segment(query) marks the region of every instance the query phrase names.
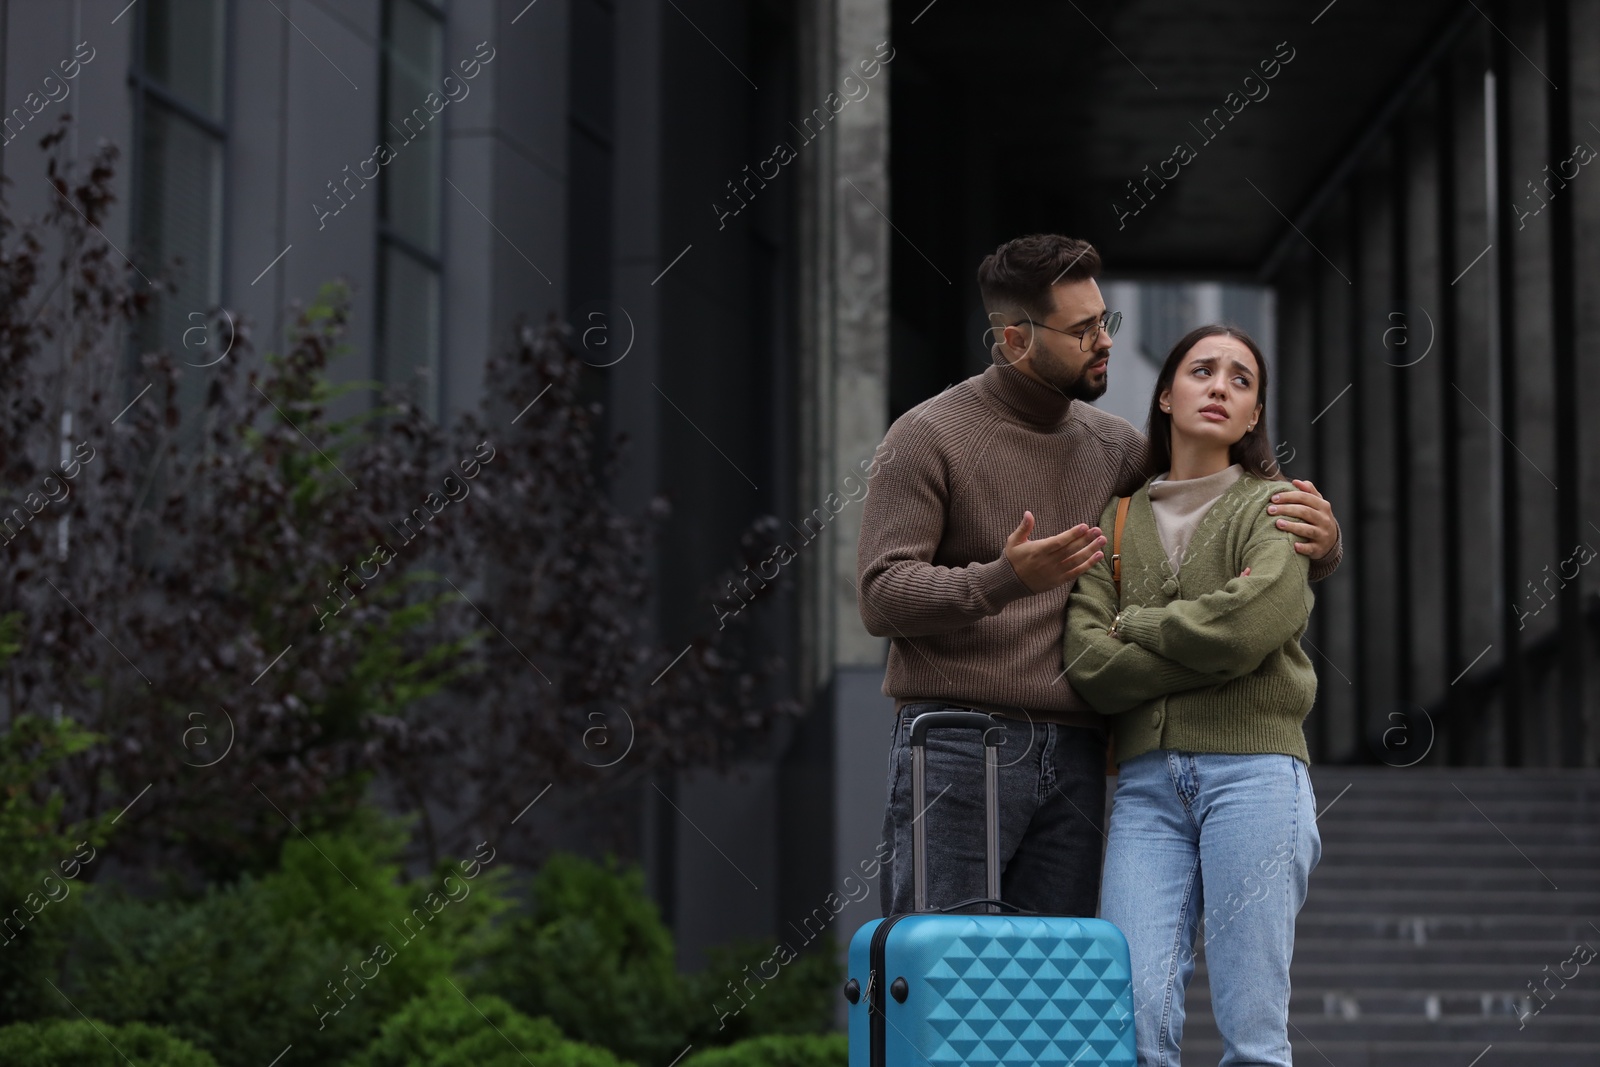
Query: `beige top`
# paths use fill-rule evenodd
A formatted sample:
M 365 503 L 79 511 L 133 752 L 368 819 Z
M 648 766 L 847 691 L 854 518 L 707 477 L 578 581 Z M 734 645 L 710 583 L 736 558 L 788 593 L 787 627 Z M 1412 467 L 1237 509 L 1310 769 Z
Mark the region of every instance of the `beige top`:
M 1196 478 L 1173 481 L 1167 480 L 1167 472 L 1157 476 L 1150 484 L 1148 492 L 1161 543 L 1174 575 L 1178 573 L 1193 531 L 1209 509 L 1244 473 L 1241 465 L 1236 463 L 1214 474 Z

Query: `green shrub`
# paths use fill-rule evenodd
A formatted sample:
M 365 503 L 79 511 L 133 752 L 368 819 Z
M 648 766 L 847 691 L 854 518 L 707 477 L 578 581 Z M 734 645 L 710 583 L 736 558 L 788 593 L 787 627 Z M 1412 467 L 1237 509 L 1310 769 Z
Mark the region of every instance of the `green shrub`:
M 746 940 L 709 950 L 707 968 L 687 978 L 688 1035 L 698 1047 L 727 1044 L 765 1034 L 821 1034 L 833 1028 L 837 1002 L 841 999 L 844 977 L 833 938 L 828 934 L 806 951 L 778 953 L 772 943 Z
M 0 1028 L 0 1063 L 10 1067 L 124 1067 L 130 1061 L 144 1067 L 217 1067 L 216 1060 L 204 1051 L 162 1029 L 135 1022 L 119 1027 L 103 1022 L 93 1023 L 81 1018 L 70 1020 L 61 1019 L 30 1023 L 18 1023 Z
M 525 1016 L 494 995 L 477 995 L 469 1002 L 457 983 L 439 980 L 384 1024 L 380 1035 L 368 1048 L 348 1062 L 347 1067 L 455 1067 L 464 1063 L 479 1067 L 525 1067 L 530 1062 L 542 1067 L 624 1067 L 609 1051 L 565 1039 L 550 1020 Z
M 728 1046 L 709 1049 L 686 1058 L 679 1067 L 846 1067 L 848 1059 L 847 1036 L 841 1033 L 822 1034 L 792 1034 L 770 1035 L 747 1039 Z
M 39 976 L 54 973 L 87 884 L 82 867 L 99 855 L 95 845 L 104 845 L 103 823 L 61 826 L 63 796 L 59 790 L 50 790 L 41 801 L 35 795 L 44 792 L 40 783 L 53 765 L 90 746 L 96 738 L 67 719 L 52 721 L 25 714 L 17 716 L 0 737 L 0 1025 L 50 1014 L 60 1001 Z
M 440 872 L 410 885 L 400 884 L 397 857 L 406 837 L 399 823 L 369 814 L 355 830 L 286 842 L 279 871 L 211 890 L 197 902 L 141 901 L 107 892 L 86 912 L 82 939 L 68 961 L 65 989 L 84 1013 L 118 1022 L 138 1019 L 161 1024 L 228 1064 L 250 1064 L 293 1044 L 278 1066 L 332 1064 L 367 1045 L 383 1022 L 432 980 L 485 952 L 493 915 L 506 908 L 500 872 L 490 865 L 469 882 L 457 876 L 449 884 L 458 902 L 436 894 L 437 915 L 424 900 L 444 882 Z
M 608 1048 L 623 1058 L 643 1064 L 667 1064 L 686 1045 L 686 990 L 677 973 L 672 938 L 644 889 L 642 873 L 636 868 L 620 868 L 613 859 L 602 866 L 573 855 L 556 854 L 546 862 L 532 882 L 533 908 L 512 921 L 501 947 L 490 960 L 480 987 L 500 995 L 525 1014 L 549 1017 L 568 1037 Z
M 677 972 L 672 938 L 645 890 L 641 871 L 609 860 L 602 865 L 566 853 L 549 858 L 532 883 L 533 907 L 509 924 L 508 935 L 488 964 L 481 988 L 498 994 L 528 1015 L 547 1016 L 569 1037 L 610 1049 L 619 1056 L 642 1064 L 667 1064 L 692 1042 L 698 1049 L 771 1033 L 818 1033 L 830 1029 L 843 978 L 831 940 L 826 940 L 781 967 L 768 983 L 749 978 L 775 955 L 772 943 L 745 941 L 713 949 L 706 969 L 684 977 Z
M 95 819 L 68 824 L 63 821 L 64 795 L 60 789 L 45 786 L 59 766 L 100 739 L 68 718 L 43 718 L 25 713 L 15 716 L 0 736 L 0 1024 L 40 1017 L 60 1007 L 59 999 L 40 978 L 55 973 L 70 929 L 87 887 L 87 878 L 78 879 L 105 844 L 113 814 L 107 811 Z M 14 612 L 0 616 L 0 668 L 15 655 L 22 615 Z

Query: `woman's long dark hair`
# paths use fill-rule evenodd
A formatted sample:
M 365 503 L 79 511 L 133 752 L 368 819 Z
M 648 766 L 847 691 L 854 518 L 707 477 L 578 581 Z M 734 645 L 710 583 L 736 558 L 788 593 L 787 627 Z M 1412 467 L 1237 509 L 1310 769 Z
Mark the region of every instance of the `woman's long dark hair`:
M 1268 372 L 1266 362 L 1258 344 L 1243 330 L 1226 325 L 1212 324 L 1193 329 L 1175 344 L 1164 363 L 1154 389 L 1147 424 L 1147 434 L 1150 444 L 1148 477 L 1171 469 L 1171 415 L 1160 408 L 1160 394 L 1172 387 L 1179 365 L 1196 343 L 1208 337 L 1224 336 L 1237 340 L 1249 349 L 1257 363 L 1257 400 L 1262 409 L 1254 427 L 1229 449 L 1230 460 L 1241 465 L 1245 474 L 1266 480 L 1285 480 L 1277 464 L 1267 434 L 1267 398 Z

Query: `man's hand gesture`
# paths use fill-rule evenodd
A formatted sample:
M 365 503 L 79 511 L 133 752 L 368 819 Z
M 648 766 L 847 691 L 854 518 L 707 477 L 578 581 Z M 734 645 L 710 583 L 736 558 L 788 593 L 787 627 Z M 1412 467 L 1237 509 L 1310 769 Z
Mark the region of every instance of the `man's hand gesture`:
M 1074 580 L 1105 555 L 1099 550 L 1106 542 L 1099 527 L 1080 524 L 1053 536 L 1037 540 L 1028 540 L 1036 522 L 1031 511 L 1025 511 L 1021 522 L 1007 539 L 1004 554 L 1019 577 L 1033 593 L 1045 592 Z

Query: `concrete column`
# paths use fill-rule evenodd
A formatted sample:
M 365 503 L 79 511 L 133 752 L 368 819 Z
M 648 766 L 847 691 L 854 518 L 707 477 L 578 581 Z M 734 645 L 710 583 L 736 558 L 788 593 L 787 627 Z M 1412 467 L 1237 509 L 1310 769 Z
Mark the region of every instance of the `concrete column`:
M 1555 691 L 1550 710 L 1551 765 L 1581 766 L 1586 731 L 1582 697 L 1587 673 L 1580 592 L 1575 573 L 1568 571 L 1585 551 L 1578 532 L 1583 528 L 1582 499 L 1571 491 L 1556 496 L 1554 535 L 1561 561 L 1555 566 L 1559 592 Z M 1550 303 L 1556 481 L 1572 486 L 1580 483 L 1578 412 L 1572 405 L 1578 382 L 1577 360 L 1576 213 L 1572 195 L 1552 197 L 1550 227 Z M 1573 115 L 1573 94 L 1552 84 L 1546 91 L 1547 154 L 1558 192 L 1568 193 L 1579 172 L 1579 158 L 1593 158 L 1594 148 L 1574 146 L 1579 130 L 1589 133 Z M 1571 85 L 1573 44 L 1570 34 L 1571 4 L 1560 0 L 1546 5 L 1546 58 L 1552 81 Z
M 1600 197 L 1600 173 L 1584 173 L 1569 187 L 1573 200 L 1575 290 L 1578 294 L 1576 331 L 1577 379 L 1575 394 L 1563 400 L 1581 412 L 1593 412 L 1600 404 L 1600 301 L 1592 297 L 1600 291 Z M 1600 52 L 1591 45 L 1600 38 L 1600 7 L 1572 4 L 1571 9 L 1571 78 L 1566 90 L 1573 94 L 1572 112 L 1575 117 L 1600 114 Z M 1600 420 L 1578 418 L 1578 482 L 1567 490 L 1580 495 L 1580 538 L 1592 549 L 1600 552 Z M 1586 671 L 1582 696 L 1586 726 L 1581 763 L 1591 767 L 1600 764 L 1600 672 Z M 1600 597 L 1600 564 L 1599 560 L 1583 567 L 1577 580 L 1586 606 Z M 1590 639 L 1587 662 L 1600 664 L 1600 625 L 1586 624 Z M 1576 124 L 1575 139 L 1600 150 L 1600 136 L 1583 124 Z
M 1274 447 L 1277 460 L 1285 476 L 1317 479 L 1314 451 L 1311 446 L 1308 425 L 1317 412 L 1314 406 L 1315 375 L 1311 297 L 1311 276 L 1305 254 L 1297 254 L 1278 278 L 1275 331 L 1277 354 L 1270 364 L 1274 395 L 1270 400 L 1268 411 L 1269 441 Z
M 1566 555 L 1555 536 L 1556 497 L 1555 384 L 1552 345 L 1550 242 L 1553 217 L 1547 201 L 1572 194 L 1572 184 L 1551 191 L 1543 185 L 1549 159 L 1546 100 L 1547 82 L 1532 66 L 1512 61 L 1507 68 L 1512 122 L 1501 134 L 1510 140 L 1510 187 L 1500 190 L 1498 208 L 1509 215 L 1512 243 L 1501 262 L 1511 270 L 1515 323 L 1513 347 L 1503 353 L 1502 381 L 1515 384 L 1504 398 L 1503 418 L 1509 497 L 1505 520 L 1516 542 L 1507 577 L 1506 635 L 1527 653 L 1556 640 L 1559 622 L 1557 566 Z M 1521 727 L 1524 764 L 1535 766 L 1556 762 L 1554 679 L 1527 658 L 1520 688 L 1507 695 L 1506 713 Z M 1505 32 L 1533 55 L 1546 51 L 1542 7 L 1512 6 Z
M 1276 333 L 1280 355 L 1270 364 L 1275 395 L 1267 410 L 1269 440 L 1284 476 L 1313 479 L 1326 492 L 1322 475 L 1318 469 L 1309 423 L 1316 414 L 1315 402 L 1316 354 L 1314 331 L 1314 275 L 1307 257 L 1315 254 L 1304 248 L 1288 258 L 1276 280 Z M 1326 759 L 1327 720 L 1324 701 L 1319 701 L 1305 727 L 1313 760 Z M 1321 589 L 1317 587 L 1318 601 L 1307 634 L 1312 646 L 1321 647 L 1324 640 Z M 1327 669 L 1313 654 L 1319 672 Z
M 837 489 L 837 480 L 873 454 L 887 428 L 889 278 L 891 227 L 887 166 L 889 147 L 889 67 L 879 73 L 874 92 L 855 106 L 844 109 L 835 121 L 835 148 L 825 180 L 832 185 L 833 209 L 825 225 L 835 233 L 828 266 L 835 280 L 831 305 L 831 344 L 819 347 L 817 356 L 832 363 L 833 389 L 820 401 L 832 403 L 834 414 L 821 468 L 824 495 Z M 855 554 L 861 510 L 846 509 L 832 526 L 832 582 L 834 611 L 833 656 L 838 665 L 873 666 L 882 663 L 883 642 L 864 631 L 855 597 Z M 889 40 L 889 8 L 885 0 L 837 0 L 835 33 L 831 48 L 834 72 L 827 91 L 839 92 L 837 81 L 853 73 L 859 81 L 858 63 L 874 59 L 878 44 Z
M 1327 760 L 1344 761 L 1363 758 L 1359 721 L 1356 593 L 1367 541 L 1361 517 L 1361 498 L 1357 490 L 1355 405 L 1352 400 L 1354 369 L 1352 326 L 1354 287 L 1346 280 L 1356 268 L 1350 240 L 1353 203 L 1347 189 L 1331 203 L 1324 224 L 1311 234 L 1312 241 L 1338 265 L 1337 270 L 1318 259 L 1312 263 L 1316 306 L 1316 372 L 1315 411 L 1307 428 L 1317 460 L 1317 485 L 1339 510 L 1346 560 L 1335 574 L 1318 585 L 1316 611 L 1325 640 L 1320 643 L 1316 659 L 1319 675 L 1318 713 L 1326 719 Z
M 1421 98 L 1396 131 L 1395 149 L 1408 155 L 1405 187 L 1398 192 L 1405 198 L 1405 299 L 1395 306 L 1404 318 L 1390 319 L 1384 333 L 1385 357 L 1405 379 L 1404 437 L 1399 461 L 1405 465 L 1407 489 L 1399 511 L 1406 518 L 1398 531 L 1406 590 L 1410 600 L 1411 678 L 1404 681 L 1411 700 L 1426 707 L 1442 700 L 1451 677 L 1445 659 L 1448 622 L 1444 609 L 1445 559 L 1433 536 L 1418 536 L 1426 528 L 1436 536 L 1451 536 L 1433 518 L 1444 514 L 1442 475 L 1444 442 L 1441 438 L 1442 361 L 1437 342 L 1440 276 L 1437 198 L 1442 175 L 1435 139 L 1428 133 L 1438 120 L 1435 94 L 1424 88 Z M 1424 746 L 1431 743 L 1432 730 L 1419 722 L 1406 731 L 1406 745 L 1385 747 L 1382 758 L 1399 764 L 1422 758 Z
M 1346 399 L 1356 401 L 1341 414 L 1357 421 L 1353 429 L 1358 460 L 1359 525 L 1362 551 L 1358 560 L 1360 628 L 1359 636 L 1358 719 L 1362 729 L 1360 743 L 1365 747 L 1384 731 L 1402 693 L 1398 673 L 1398 642 L 1407 639 L 1394 622 L 1401 565 L 1396 553 L 1399 545 L 1395 471 L 1401 458 L 1394 430 L 1395 375 L 1401 373 L 1387 363 L 1383 338 L 1393 306 L 1392 240 L 1394 203 L 1387 151 L 1375 154 L 1370 169 L 1354 178 L 1358 208 L 1354 222 L 1359 250 L 1352 279 L 1358 308 L 1352 322 L 1353 390 Z
M 890 204 L 888 181 L 890 59 L 874 77 L 870 94 L 842 109 L 827 132 L 808 145 L 801 156 L 804 189 L 799 207 L 799 314 L 801 338 L 800 505 L 806 511 L 838 490 L 840 479 L 873 455 L 888 427 Z M 805 697 L 813 712 L 801 730 L 786 770 L 784 826 L 821 823 L 826 840 L 795 841 L 809 853 L 782 905 L 785 914 L 803 913 L 841 886 L 843 878 L 875 853 L 885 798 L 884 767 L 890 728 L 890 702 L 880 694 L 886 643 L 866 633 L 859 616 L 854 575 L 861 509 L 845 508 L 803 558 L 805 590 L 801 610 Z M 822 105 L 848 74 L 861 81 L 860 63 L 890 56 L 889 7 L 886 0 L 821 0 L 807 10 L 801 45 L 800 112 Z M 870 896 L 842 911 L 835 931 L 842 943 L 862 920 L 877 914 L 875 885 Z
M 1450 361 L 1450 379 L 1441 389 L 1444 404 L 1453 405 L 1454 438 L 1447 445 L 1455 451 L 1458 504 L 1453 533 L 1459 544 L 1457 571 L 1447 577 L 1459 587 L 1459 662 L 1452 665 L 1449 733 L 1451 762 L 1478 762 L 1486 757 L 1487 713 L 1475 700 L 1475 680 L 1503 663 L 1504 645 L 1499 639 L 1501 627 L 1499 501 L 1501 460 L 1500 438 L 1486 415 L 1499 391 L 1492 375 L 1497 342 L 1494 331 L 1495 255 L 1487 250 L 1494 239 L 1489 197 L 1493 166 L 1487 141 L 1484 67 L 1488 63 L 1487 28 L 1465 33 L 1450 71 L 1456 108 L 1447 120 L 1453 124 L 1455 153 L 1448 172 L 1456 186 L 1455 239 L 1457 254 L 1445 282 L 1455 291 L 1454 352 L 1443 353 Z
M 855 110 L 848 108 L 839 116 L 831 174 L 833 209 L 827 226 L 834 231 L 830 268 L 835 280 L 831 313 L 832 406 L 831 439 L 819 457 L 827 482 L 818 489 L 835 492 L 837 480 L 873 454 L 888 427 L 889 307 L 892 232 L 888 172 L 891 62 L 878 76 L 874 92 Z M 846 508 L 832 528 L 831 594 L 834 616 L 831 636 L 835 671 L 833 716 L 834 831 L 832 891 L 876 853 L 885 794 L 884 761 L 889 735 L 889 702 L 880 692 L 886 642 L 867 633 L 860 618 L 855 585 L 856 554 L 861 510 Z M 880 43 L 890 41 L 888 0 L 835 0 L 835 29 L 830 50 L 835 70 L 828 91 L 838 91 L 838 81 L 875 56 Z M 878 912 L 875 892 L 840 915 L 841 944 L 857 924 Z M 819 347 L 818 357 L 829 361 L 829 347 Z

